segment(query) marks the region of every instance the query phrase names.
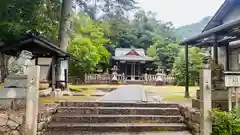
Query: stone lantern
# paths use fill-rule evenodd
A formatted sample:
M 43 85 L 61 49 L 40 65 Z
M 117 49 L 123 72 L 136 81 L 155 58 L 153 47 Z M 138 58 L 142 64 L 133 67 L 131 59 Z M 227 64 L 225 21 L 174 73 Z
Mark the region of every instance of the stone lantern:
M 156 81 L 156 85 L 163 85 L 163 78 L 164 74 L 163 69 L 159 68 L 161 67 L 159 65 L 156 71 L 157 71 L 156 77 L 157 75 Z
M 117 73 L 118 69 L 116 65 L 113 65 L 115 66 L 111 69 L 112 71 L 112 76 L 111 83 L 114 84 L 118 84 L 117 75 Z

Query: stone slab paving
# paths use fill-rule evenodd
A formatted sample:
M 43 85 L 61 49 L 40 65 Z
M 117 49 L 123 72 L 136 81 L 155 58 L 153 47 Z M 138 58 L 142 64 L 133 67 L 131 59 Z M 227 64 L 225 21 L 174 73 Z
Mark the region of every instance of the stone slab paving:
M 119 102 L 138 102 L 147 101 L 147 99 L 145 93 L 145 92 L 142 85 L 126 85 L 113 91 L 101 98 L 100 101 L 104 101 Z
M 96 133 L 92 133 L 88 132 L 81 133 L 67 132 L 68 133 L 64 132 L 60 133 L 60 132 L 53 133 L 50 135 L 192 135 L 191 133 L 183 131 L 184 132 L 149 132 L 133 133 L 123 133 L 125 132 L 119 133 L 113 133 L 115 132 L 107 133 L 109 132 L 99 133 L 100 132 Z M 46 134 L 49 135 L 51 134 Z

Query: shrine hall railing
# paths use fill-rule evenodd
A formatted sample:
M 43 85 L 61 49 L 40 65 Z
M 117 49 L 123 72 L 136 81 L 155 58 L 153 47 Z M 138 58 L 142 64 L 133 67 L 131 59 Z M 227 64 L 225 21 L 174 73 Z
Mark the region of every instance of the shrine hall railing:
M 70 77 L 68 81 L 74 84 L 111 84 L 112 78 L 113 76 L 110 74 L 85 74 L 84 78 L 82 79 L 75 77 Z M 154 85 L 156 83 L 157 79 L 157 75 L 145 75 L 147 74 L 140 76 L 137 77 L 139 81 L 143 81 L 143 85 L 144 84 Z M 174 77 L 173 77 L 166 75 L 161 75 L 161 81 L 163 85 L 165 85 L 172 84 L 174 81 Z M 125 74 L 117 74 L 117 79 L 120 84 L 124 84 L 129 77 L 124 75 Z

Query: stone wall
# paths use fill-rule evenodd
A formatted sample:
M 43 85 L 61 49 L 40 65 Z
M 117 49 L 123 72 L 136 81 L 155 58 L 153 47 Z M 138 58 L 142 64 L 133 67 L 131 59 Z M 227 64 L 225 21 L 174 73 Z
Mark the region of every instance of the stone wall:
M 179 107 L 181 114 L 184 118 L 184 122 L 189 128 L 189 129 L 193 134 L 194 135 L 199 135 L 200 133 L 200 110 L 195 109 L 191 108 L 181 105 L 179 105 Z
M 45 135 L 45 134 L 47 130 L 48 125 L 52 120 L 53 114 L 54 116 L 57 111 L 58 104 L 45 104 L 40 106 L 40 110 L 38 116 L 38 128 L 37 135 Z
M 1 109 L 0 114 L 0 135 L 23 135 L 24 133 L 24 120 L 25 110 L 5 110 Z
M 25 109 L 16 109 L 18 110 L 9 109 L 7 110 L 3 108 L 0 108 L 0 135 L 24 135 L 25 133 L 24 129 L 25 127 L 25 121 L 24 123 L 25 117 Z M 45 130 L 46 132 L 49 123 L 51 122 L 52 118 L 52 117 L 57 111 L 58 104 L 45 104 L 39 106 L 38 123 L 37 135 L 45 135 Z

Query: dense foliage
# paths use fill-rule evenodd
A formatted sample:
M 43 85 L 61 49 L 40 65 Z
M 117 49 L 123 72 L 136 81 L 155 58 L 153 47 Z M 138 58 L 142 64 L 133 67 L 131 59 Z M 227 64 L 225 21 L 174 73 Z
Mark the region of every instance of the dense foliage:
M 189 48 L 189 85 L 195 85 L 198 80 L 199 76 L 199 72 L 201 69 L 203 65 L 202 61 L 203 61 L 204 54 L 202 53 L 200 48 L 192 47 L 193 48 Z M 186 70 L 185 61 L 185 50 L 186 49 L 182 48 L 179 53 L 178 55 L 175 59 L 175 61 L 173 65 L 172 75 L 175 77 L 176 77 L 175 82 L 176 85 L 185 85 L 185 68 Z
M 0 36 L 0 41 L 2 42 L 6 42 L 10 40 L 18 39 L 21 35 L 25 33 L 29 30 L 36 30 L 49 37 L 53 40 L 57 39 L 56 38 L 57 33 L 56 33 L 58 26 L 58 24 L 60 9 L 61 4 L 59 0 L 1 0 L 0 3 L 0 19 L 1 17 L 0 25 L 0 29 L 1 33 Z
M 87 13 L 91 18 L 95 20 L 95 19 L 104 18 L 110 18 L 118 16 L 122 16 L 126 14 L 127 12 L 132 10 L 136 8 L 135 3 L 136 5 L 136 0 L 76 0 L 76 1 L 80 8 L 80 11 Z
M 212 135 L 239 135 L 240 133 L 240 119 L 238 115 L 237 117 L 237 112 L 235 108 L 233 111 L 229 112 L 220 111 L 219 109 L 215 109 L 214 111 L 213 109 L 212 116 L 213 128 Z
M 100 61 L 104 63 L 108 63 L 109 59 L 109 53 L 105 47 L 104 45 L 110 40 L 105 37 L 104 36 L 104 32 L 106 32 L 105 25 L 108 25 L 101 22 L 94 22 L 89 16 L 85 14 L 80 13 L 76 15 L 75 16 L 73 20 L 73 28 L 74 32 L 71 36 L 71 42 L 68 51 L 71 53 L 75 60 L 71 60 L 70 63 L 70 75 L 72 75 L 76 76 L 76 75 L 80 76 L 84 74 L 89 72 L 94 71 L 96 66 Z

